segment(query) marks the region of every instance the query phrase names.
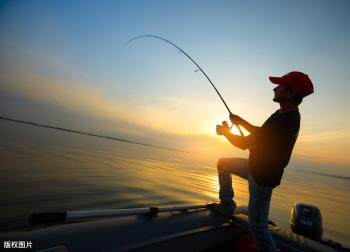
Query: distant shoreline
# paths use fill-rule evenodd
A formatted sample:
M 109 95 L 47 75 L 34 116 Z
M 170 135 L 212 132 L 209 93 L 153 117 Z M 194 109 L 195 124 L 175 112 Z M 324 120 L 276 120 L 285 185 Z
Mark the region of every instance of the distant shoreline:
M 297 172 L 300 172 L 312 174 L 323 176 L 331 177 L 341 179 L 350 180 L 350 177 L 335 175 L 330 174 L 322 173 L 315 172 L 302 170 L 296 169 L 290 169 Z

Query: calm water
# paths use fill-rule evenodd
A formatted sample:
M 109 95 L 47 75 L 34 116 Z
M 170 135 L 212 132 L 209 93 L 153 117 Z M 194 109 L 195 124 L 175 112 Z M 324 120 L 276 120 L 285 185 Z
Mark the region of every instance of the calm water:
M 0 120 L 0 143 L 1 209 L 0 224 L 2 228 L 23 225 L 30 213 L 47 211 L 125 208 L 191 202 L 202 203 L 217 199 L 218 185 L 215 165 L 218 157 L 205 157 L 198 155 L 153 148 L 138 145 L 106 140 L 17 124 Z M 304 168 L 291 166 L 286 170 L 282 185 L 274 190 L 270 214 L 270 219 L 283 228 L 289 229 L 288 219 L 290 210 L 295 202 L 303 202 L 316 205 L 320 208 L 323 216 L 324 235 L 350 247 L 350 217 L 348 213 L 350 205 L 350 180 L 317 175 L 293 170 Z M 248 204 L 248 192 L 247 183 L 237 177 L 233 177 L 235 188 L 236 201 L 241 204 Z

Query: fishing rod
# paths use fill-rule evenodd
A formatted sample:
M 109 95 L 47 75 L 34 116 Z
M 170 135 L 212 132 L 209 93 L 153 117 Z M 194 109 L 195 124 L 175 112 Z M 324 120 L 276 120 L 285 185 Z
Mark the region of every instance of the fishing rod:
M 158 36 L 152 35 L 141 35 L 132 38 L 123 44 L 123 46 L 125 46 L 135 40 L 141 38 L 145 38 L 147 37 L 159 39 L 169 44 L 170 44 L 176 48 L 181 52 L 195 64 L 198 68 L 204 75 L 210 83 L 215 90 L 218 95 L 228 111 L 230 115 L 233 114 L 226 103 L 221 95 L 213 83 L 207 75 L 197 63 L 182 49 L 178 46 L 172 42 L 164 38 Z M 237 123 L 236 127 L 237 127 L 239 131 L 241 136 L 245 136 L 244 135 L 239 125 Z

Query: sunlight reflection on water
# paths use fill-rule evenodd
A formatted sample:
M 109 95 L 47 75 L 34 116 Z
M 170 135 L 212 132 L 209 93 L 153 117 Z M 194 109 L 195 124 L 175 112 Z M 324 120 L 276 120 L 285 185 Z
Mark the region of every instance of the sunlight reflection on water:
M 192 202 L 203 203 L 217 199 L 219 190 L 216 167 L 217 158 L 159 149 L 120 142 L 114 142 L 40 129 L 36 134 L 48 139 L 44 141 L 30 136 L 20 138 L 14 133 L 2 129 L 0 146 L 1 170 L 1 196 L 2 208 L 0 225 L 17 225 L 25 220 L 32 212 L 122 208 L 161 205 Z M 323 216 L 326 235 L 349 246 L 350 217 L 347 213 L 350 203 L 349 180 L 334 179 L 295 171 L 287 169 L 281 186 L 275 189 L 272 200 L 270 216 L 279 226 L 289 229 L 288 221 L 290 209 L 296 201 L 313 204 L 320 207 Z M 248 190 L 247 181 L 233 175 L 233 181 L 236 202 L 240 204 L 248 204 Z

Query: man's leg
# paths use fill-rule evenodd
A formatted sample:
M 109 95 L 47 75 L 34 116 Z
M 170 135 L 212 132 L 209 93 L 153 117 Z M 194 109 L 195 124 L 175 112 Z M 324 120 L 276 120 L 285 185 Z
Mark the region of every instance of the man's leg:
M 268 219 L 270 203 L 272 192 L 272 188 L 258 185 L 254 178 L 249 174 L 249 193 L 250 191 L 248 211 L 249 217 L 249 226 L 252 233 L 255 239 L 258 248 L 260 252 L 276 252 L 276 246 L 268 227 Z
M 232 209 L 234 209 L 236 205 L 233 200 L 234 192 L 232 186 L 232 181 L 231 174 L 239 176 L 245 179 L 248 179 L 249 170 L 248 165 L 248 160 L 243 158 L 222 158 L 218 160 L 217 168 L 218 172 L 219 183 L 220 187 L 219 196 L 221 203 L 222 203 L 228 206 Z

